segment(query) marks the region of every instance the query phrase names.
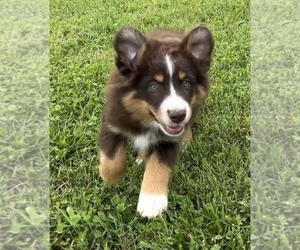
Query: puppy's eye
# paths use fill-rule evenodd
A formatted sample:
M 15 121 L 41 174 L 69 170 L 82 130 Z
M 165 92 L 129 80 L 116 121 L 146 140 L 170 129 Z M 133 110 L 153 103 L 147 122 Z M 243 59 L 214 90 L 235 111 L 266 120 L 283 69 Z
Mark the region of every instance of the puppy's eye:
M 186 79 L 184 79 L 182 83 L 182 86 L 185 88 L 190 88 L 191 84 L 190 80 Z
M 148 87 L 150 89 L 148 90 L 154 91 L 158 91 L 159 89 L 159 84 L 155 82 L 151 82 Z

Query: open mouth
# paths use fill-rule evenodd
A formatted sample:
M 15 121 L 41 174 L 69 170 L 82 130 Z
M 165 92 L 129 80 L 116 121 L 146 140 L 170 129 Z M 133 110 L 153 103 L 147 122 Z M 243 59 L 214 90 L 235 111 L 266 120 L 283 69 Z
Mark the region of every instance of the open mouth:
M 183 125 L 175 125 L 167 126 L 169 125 L 164 125 L 160 122 L 159 121 L 151 110 L 150 109 L 150 114 L 152 114 L 156 122 L 164 133 L 169 136 L 178 136 L 182 134 L 183 134 L 185 126 Z
M 184 130 L 184 126 L 176 125 L 172 126 L 168 126 L 160 124 L 160 126 L 165 134 L 169 135 L 170 136 L 177 136 L 182 134 Z

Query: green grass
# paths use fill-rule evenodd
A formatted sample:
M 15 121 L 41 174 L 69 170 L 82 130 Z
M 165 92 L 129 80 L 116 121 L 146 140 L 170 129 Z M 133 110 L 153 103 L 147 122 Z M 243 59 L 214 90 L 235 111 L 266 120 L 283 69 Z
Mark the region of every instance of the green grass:
M 249 2 L 233 0 L 219 1 L 215 0 L 169 1 L 156 0 L 150 1 L 85 1 L 79 0 L 65 1 L 51 0 L 50 28 L 51 98 L 50 123 L 51 191 L 50 222 L 51 228 L 50 237 L 52 249 L 249 249 L 250 239 L 250 181 L 249 166 L 250 106 L 250 47 Z M 201 24 L 206 24 L 212 31 L 216 40 L 214 63 L 211 72 L 213 84 L 212 91 L 197 120 L 194 130 L 194 140 L 188 149 L 183 151 L 177 162 L 170 185 L 169 204 L 167 212 L 157 219 L 147 221 L 136 214 L 137 201 L 144 168 L 134 164 L 134 152 L 130 150 L 128 162 L 129 170 L 125 179 L 119 186 L 109 186 L 103 183 L 98 174 L 97 139 L 100 123 L 100 116 L 104 101 L 104 88 L 115 57 L 111 42 L 116 31 L 123 26 L 133 26 L 143 31 L 149 31 L 157 27 L 178 29 L 187 31 Z
M 43 12 L 48 7 L 44 1 L 40 1 L 33 6 L 31 1 L 22 1 L 7 1 L 1 6 L 0 13 L 0 83 L 0 195 L 0 249 L 42 249 L 47 247 L 49 235 L 49 197 L 48 193 L 49 179 L 48 156 L 49 152 L 48 121 L 48 85 L 49 81 L 48 44 L 47 13 Z
M 252 129 L 251 144 L 251 182 L 252 186 L 251 201 L 251 246 L 255 249 L 299 249 L 300 243 L 300 213 L 299 209 L 300 205 L 299 193 L 300 183 L 300 135 L 300 91 L 299 87 L 300 77 L 300 60 L 299 56 L 300 50 L 300 41 L 298 33 L 300 22 L 300 6 L 298 1 L 274 1 L 270 0 L 264 1 L 253 0 L 251 7 L 252 46 L 251 61 L 252 71 L 251 78 L 252 86 L 251 107 L 251 125 Z

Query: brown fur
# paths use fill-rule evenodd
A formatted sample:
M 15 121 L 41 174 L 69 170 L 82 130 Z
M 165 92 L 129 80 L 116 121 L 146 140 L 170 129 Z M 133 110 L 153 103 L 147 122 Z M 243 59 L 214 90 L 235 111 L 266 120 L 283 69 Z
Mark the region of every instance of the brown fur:
M 197 27 L 186 35 L 175 31 L 161 30 L 153 32 L 147 35 L 142 35 L 138 30 L 131 28 L 123 28 L 116 35 L 113 45 L 116 52 L 115 66 L 110 76 L 106 90 L 106 103 L 103 110 L 101 131 L 99 136 L 100 152 L 100 174 L 104 181 L 111 184 L 117 184 L 123 179 L 126 173 L 126 147 L 127 139 L 132 139 L 139 151 L 137 164 L 143 160 L 147 162 L 141 189 L 141 194 L 167 196 L 170 176 L 182 143 L 188 144 L 192 138 L 192 126 L 201 105 L 205 100 L 210 90 L 210 83 L 208 74 L 214 43 L 210 31 L 204 27 Z M 140 207 L 145 216 L 153 217 L 166 208 L 162 200 L 153 196 L 151 200 L 141 198 Z M 173 70 L 168 65 L 168 60 L 171 60 Z M 174 88 L 177 95 L 170 96 Z
M 164 79 L 164 75 L 160 73 L 154 75 L 154 79 L 159 83 L 163 83 Z
M 198 107 L 202 104 L 203 104 L 206 99 L 206 98 L 208 94 L 203 88 L 202 86 L 199 86 L 197 90 L 197 92 L 193 97 L 191 103 L 191 107 Z
M 146 150 L 139 150 L 138 153 L 137 159 L 144 161 L 146 161 L 148 158 L 148 151 Z
M 168 185 L 171 172 L 170 166 L 169 166 L 165 163 L 160 162 L 158 157 L 156 153 L 153 153 L 150 157 L 146 164 L 146 167 L 142 183 L 141 189 L 141 193 L 145 194 L 156 195 L 167 195 L 168 191 Z
M 192 140 L 193 136 L 192 134 L 192 130 L 191 126 L 188 126 L 186 129 L 185 133 L 184 134 L 182 142 L 186 145 L 189 145 Z
M 121 144 L 118 149 L 114 157 L 112 158 L 108 157 L 104 152 L 100 150 L 100 164 L 101 168 L 99 168 L 100 175 L 104 181 L 110 184 L 118 184 L 125 177 L 127 168 L 126 167 L 126 163 L 127 157 L 126 153 L 125 146 L 124 144 Z
M 144 125 L 146 125 L 150 123 L 153 119 L 153 116 L 147 111 L 153 109 L 146 101 L 141 100 L 134 98 L 135 94 L 134 92 L 131 92 L 125 96 L 122 101 L 126 110 L 130 115 L 133 120 L 142 120 Z
M 179 78 L 180 80 L 184 80 L 186 76 L 186 73 L 183 71 L 179 71 Z

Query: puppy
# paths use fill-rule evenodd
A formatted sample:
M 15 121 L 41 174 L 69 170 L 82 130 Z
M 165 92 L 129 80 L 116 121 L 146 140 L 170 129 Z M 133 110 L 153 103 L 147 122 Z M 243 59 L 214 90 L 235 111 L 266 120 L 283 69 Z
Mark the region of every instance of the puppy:
M 126 141 L 131 140 L 138 151 L 137 164 L 146 162 L 145 172 L 143 177 L 137 210 L 143 217 L 153 218 L 161 214 L 167 207 L 168 182 L 182 143 L 190 140 L 192 136 L 191 126 L 200 106 L 206 98 L 210 89 L 210 83 L 208 75 L 214 44 L 212 35 L 207 27 L 197 27 L 186 35 L 173 31 L 156 31 L 145 36 L 134 28 L 126 27 L 118 31 L 115 37 L 113 45 L 116 52 L 115 66 L 110 76 L 106 91 L 106 102 L 102 115 L 102 121 L 99 139 L 100 149 L 100 175 L 105 182 L 112 184 L 117 184 L 123 179 L 126 173 Z

